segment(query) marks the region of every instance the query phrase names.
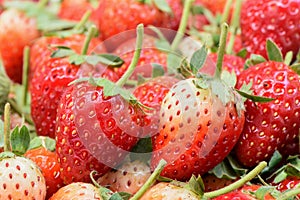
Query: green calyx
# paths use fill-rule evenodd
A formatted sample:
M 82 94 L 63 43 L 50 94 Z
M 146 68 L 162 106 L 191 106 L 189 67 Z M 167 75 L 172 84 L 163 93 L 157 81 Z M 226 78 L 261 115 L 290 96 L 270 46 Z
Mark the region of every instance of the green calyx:
M 137 0 L 138 2 L 152 6 L 153 5 L 161 11 L 167 13 L 171 15 L 173 15 L 173 13 L 172 9 L 169 4 L 166 0 Z
M 10 92 L 10 90 L 12 83 L 11 81 L 6 74 L 5 70 L 2 64 L 0 62 L 0 107 L 1 115 L 4 108 L 4 106 L 8 99 L 8 96 Z

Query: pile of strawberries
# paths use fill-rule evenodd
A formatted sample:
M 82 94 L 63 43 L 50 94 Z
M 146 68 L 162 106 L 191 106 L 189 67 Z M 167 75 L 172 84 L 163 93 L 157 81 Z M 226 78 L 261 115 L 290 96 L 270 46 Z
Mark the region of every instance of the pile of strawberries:
M 0 56 L 1 60 L 0 81 L 0 168 L 0 199 L 36 199 L 40 200 L 79 199 L 155 200 L 165 199 L 300 199 L 300 75 L 300 0 L 220 0 L 216 1 L 198 0 L 102 0 L 23 1 L 0 0 Z

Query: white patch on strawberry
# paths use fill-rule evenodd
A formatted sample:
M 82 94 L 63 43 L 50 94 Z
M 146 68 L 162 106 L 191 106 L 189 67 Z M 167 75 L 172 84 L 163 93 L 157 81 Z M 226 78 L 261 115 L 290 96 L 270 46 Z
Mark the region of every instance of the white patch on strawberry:
M 44 200 L 46 195 L 46 185 L 45 180 L 41 172 L 35 164 L 31 160 L 21 157 L 15 157 L 13 158 L 6 158 L 0 161 L 0 199 L 21 199 L 25 200 L 29 199 Z
M 144 184 L 151 174 L 150 169 L 150 167 L 144 163 L 140 161 L 136 160 L 136 161 L 124 163 L 119 169 L 111 171 L 107 173 L 103 176 L 98 179 L 97 182 L 101 185 L 109 187 L 112 191 L 119 192 L 125 192 L 133 194 L 137 192 L 143 184 Z

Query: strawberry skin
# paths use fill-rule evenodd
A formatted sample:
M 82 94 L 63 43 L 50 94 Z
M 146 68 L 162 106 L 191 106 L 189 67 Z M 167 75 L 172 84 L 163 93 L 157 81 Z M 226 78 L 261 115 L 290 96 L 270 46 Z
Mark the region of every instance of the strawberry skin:
M 58 16 L 63 19 L 73 20 L 75 21 L 79 21 L 88 10 L 93 11 L 94 9 L 88 0 L 63 0 L 60 5 Z
M 300 83 L 299 76 L 287 66 L 282 63 L 272 61 L 268 61 L 251 67 L 241 73 L 238 79 L 237 88 L 238 88 L 244 83 L 248 83 L 253 82 L 252 88 L 254 96 L 255 95 L 272 98 L 276 99 L 267 103 L 254 103 L 248 99 L 245 103 L 246 110 L 245 114 L 246 118 L 244 129 L 235 149 L 236 155 L 241 164 L 251 167 L 263 160 L 268 160 L 273 154 L 275 150 L 281 151 L 285 149 L 286 145 L 292 143 L 299 135 L 300 125 L 299 121 L 300 105 Z
M 173 10 L 173 16 L 166 13 L 164 13 L 152 4 L 150 5 L 133 0 L 101 0 L 96 12 L 98 13 L 98 26 L 103 39 L 106 39 L 112 36 L 123 32 L 127 30 L 135 29 L 138 24 L 142 23 L 146 26 L 151 25 L 159 27 L 170 28 L 175 30 L 178 28 L 181 15 L 182 11 L 182 5 L 180 0 L 167 0 L 170 6 Z
M 114 192 L 126 192 L 131 194 L 135 194 L 147 180 L 150 176 L 151 174 L 150 167 L 146 164 L 138 160 L 134 160 L 136 161 L 123 163 L 122 166 L 116 170 L 113 170 L 107 173 L 103 176 L 98 179 L 97 181 L 99 184 L 108 188 Z
M 57 156 L 55 152 L 52 152 L 43 147 L 39 147 L 39 148 L 29 150 L 23 155 L 26 157 L 32 160 L 39 167 L 42 172 L 43 176 L 45 177 L 47 189 L 47 194 L 46 199 L 48 199 L 60 188 L 64 185 L 62 180 L 60 176 L 60 166 L 57 160 Z
M 187 180 L 193 175 L 203 174 L 207 172 L 223 160 L 229 153 L 237 141 L 243 128 L 244 120 L 244 115 L 242 110 L 239 117 L 236 108 L 233 102 L 229 102 L 225 105 L 214 95 L 210 89 L 206 89 L 196 88 L 193 82 L 194 78 L 177 82 L 170 90 L 163 101 L 160 112 L 159 134 L 152 136 L 153 154 L 151 162 L 151 166 L 153 169 L 162 158 L 168 163 L 160 175 L 174 179 L 181 180 Z
M 237 180 L 223 178 L 219 178 L 214 175 L 210 174 L 205 174 L 202 179 L 205 186 L 205 192 L 209 192 L 220 189 L 235 182 Z
M 300 34 L 299 36 L 300 28 L 300 0 L 270 0 L 258 1 L 248 0 L 244 1 L 241 13 L 241 32 L 243 44 L 246 48 L 249 53 L 253 53 L 261 55 L 267 58 L 266 53 L 265 47 L 267 39 L 271 39 L 279 46 L 281 50 L 284 55 L 289 51 L 293 51 L 294 57 L 298 52 L 300 44 Z
M 23 50 L 25 46 L 30 44 L 34 39 L 38 38 L 40 34 L 37 29 L 36 20 L 33 18 L 29 18 L 23 13 L 17 10 L 13 9 L 9 9 L 0 14 L 0 55 L 6 72 L 10 79 L 17 83 L 21 83 L 22 79 L 23 54 Z
M 77 183 L 72 183 L 63 187 L 54 194 L 49 200 L 66 200 L 77 199 L 96 200 L 102 200 L 102 199 L 98 190 L 94 185 L 87 183 L 79 182 L 75 182 Z
M 46 185 L 45 180 L 41 172 L 35 164 L 30 160 L 23 157 L 14 157 L 10 158 L 5 158 L 0 161 L 0 184 L 1 190 L 0 195 L 0 199 L 24 199 L 28 200 L 33 199 L 44 200 L 46 195 Z
M 63 95 L 58 109 L 56 135 L 56 149 L 61 167 L 61 172 L 65 183 L 70 183 L 76 181 L 90 182 L 90 172 L 95 169 L 101 176 L 121 161 L 131 148 L 135 145 L 138 140 L 138 134 L 140 126 L 136 124 L 134 120 L 139 121 L 138 111 L 132 107 L 119 96 L 108 97 L 104 97 L 102 87 L 97 87 L 93 86 L 88 83 L 82 83 L 73 85 L 68 88 Z

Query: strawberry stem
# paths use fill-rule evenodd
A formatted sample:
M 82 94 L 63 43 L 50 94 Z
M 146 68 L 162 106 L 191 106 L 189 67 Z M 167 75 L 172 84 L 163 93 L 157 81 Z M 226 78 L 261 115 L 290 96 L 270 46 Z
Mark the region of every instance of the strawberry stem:
M 137 27 L 137 32 L 136 47 L 133 58 L 128 68 L 124 74 L 122 76 L 117 82 L 116 85 L 122 87 L 127 81 L 134 71 L 136 67 L 139 60 L 142 49 L 142 46 L 144 34 L 144 26 L 143 24 L 139 24 Z
M 185 0 L 184 4 L 184 8 L 180 23 L 178 30 L 174 39 L 171 45 L 171 50 L 175 51 L 178 46 L 185 33 L 187 25 L 190 12 L 192 4 L 195 1 L 193 0 Z
M 4 152 L 11 151 L 10 140 L 10 104 L 8 103 L 5 104 L 4 113 Z
M 263 161 L 262 161 L 251 171 L 242 178 L 235 182 L 225 187 L 218 190 L 217 190 L 210 192 L 204 193 L 204 196 L 208 198 L 213 198 L 232 191 L 241 187 L 246 183 L 251 180 L 255 177 L 267 166 L 267 162 Z
M 27 45 L 24 49 L 23 58 L 23 71 L 22 78 L 23 92 L 22 96 L 23 102 L 23 107 L 25 107 L 27 103 L 28 95 L 28 79 L 29 67 L 29 63 L 30 49 Z
M 164 168 L 167 163 L 165 160 L 161 160 L 158 165 L 155 169 L 154 171 L 145 183 L 139 190 L 130 200 L 137 200 L 141 198 L 144 194 L 155 182 L 160 175 L 160 174 Z
M 227 48 L 227 53 L 230 54 L 232 53 L 235 39 L 239 26 L 240 22 L 240 15 L 242 3 L 242 0 L 236 0 L 235 3 L 235 9 L 233 15 L 233 17 L 231 23 L 231 34 L 229 42 Z
M 85 55 L 87 54 L 90 42 L 95 35 L 96 30 L 97 30 L 95 26 L 94 25 L 90 27 L 88 31 L 87 36 L 85 38 L 84 44 L 82 49 L 81 51 L 81 55 Z
M 221 32 L 219 45 L 218 52 L 218 56 L 216 66 L 215 78 L 220 79 L 222 71 L 223 60 L 225 52 L 226 44 L 226 40 L 228 32 L 228 25 L 225 23 L 223 23 L 221 27 Z
M 74 26 L 73 30 L 80 30 L 86 23 L 88 21 L 91 14 L 92 13 L 91 10 L 89 10 L 86 12 L 85 13 L 81 19 L 76 25 L 77 26 Z
M 230 14 L 230 10 L 232 5 L 232 1 L 234 0 L 227 0 L 224 8 L 223 11 L 221 22 L 221 24 L 223 23 L 227 23 L 228 21 L 229 16 Z
M 288 190 L 288 191 L 283 193 L 278 199 L 285 200 L 292 198 L 290 197 L 295 197 L 300 194 L 300 184 L 299 184 L 295 186 L 295 189 Z

